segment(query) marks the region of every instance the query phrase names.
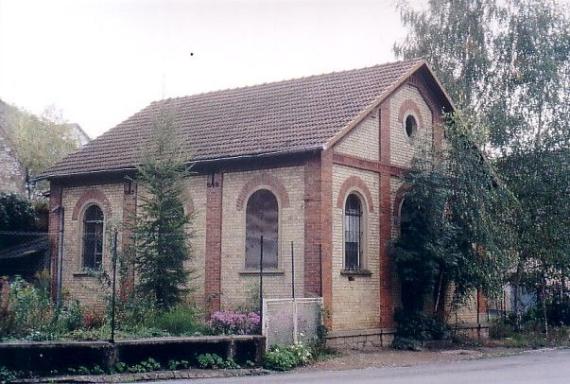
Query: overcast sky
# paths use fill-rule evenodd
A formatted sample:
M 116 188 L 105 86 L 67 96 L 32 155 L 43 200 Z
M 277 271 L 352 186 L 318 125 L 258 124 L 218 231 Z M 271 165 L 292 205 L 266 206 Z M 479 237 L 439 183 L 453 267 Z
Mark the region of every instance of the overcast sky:
M 93 138 L 111 128 L 154 100 L 171 97 L 333 71 L 368 66 L 393 60 L 392 44 L 405 35 L 393 0 L 111 0 L 0 0 L 0 98 L 39 114 L 47 105 L 54 105 L 61 110 L 67 121 L 79 123 Z

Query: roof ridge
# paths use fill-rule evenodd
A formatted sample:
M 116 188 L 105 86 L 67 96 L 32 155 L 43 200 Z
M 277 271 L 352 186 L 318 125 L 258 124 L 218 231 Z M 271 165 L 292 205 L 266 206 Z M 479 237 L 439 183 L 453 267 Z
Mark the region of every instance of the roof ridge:
M 335 74 L 339 74 L 362 71 L 378 67 L 386 67 L 391 65 L 425 61 L 423 57 L 400 60 L 396 60 L 379 64 L 357 68 L 334 71 L 310 75 L 260 83 L 256 84 L 240 86 L 229 88 L 225 88 L 186 95 L 166 98 L 152 101 L 150 105 L 183 99 L 198 97 L 220 93 L 240 90 L 284 83 L 294 82 L 314 78 L 327 76 Z

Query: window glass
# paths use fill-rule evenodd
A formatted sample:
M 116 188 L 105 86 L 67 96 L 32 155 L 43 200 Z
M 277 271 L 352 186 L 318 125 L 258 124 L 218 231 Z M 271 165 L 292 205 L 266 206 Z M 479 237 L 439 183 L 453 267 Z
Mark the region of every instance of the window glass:
M 246 268 L 251 269 L 259 269 L 261 253 L 261 245 L 260 240 L 263 235 L 263 267 L 269 269 L 277 269 L 278 247 L 278 205 L 277 200 L 272 192 L 263 189 L 255 192 L 248 200 L 246 212 Z
M 345 207 L 345 270 L 357 270 L 361 267 L 362 241 L 362 211 L 360 199 L 354 194 L 348 196 Z
M 413 115 L 409 115 L 406 117 L 405 124 L 405 129 L 407 136 L 411 138 L 412 137 L 414 136 L 417 130 L 417 124 L 416 120 Z
M 103 240 L 103 222 L 104 218 L 102 210 L 97 205 L 92 205 L 85 211 L 83 225 L 83 268 L 88 269 L 100 269 L 102 262 Z

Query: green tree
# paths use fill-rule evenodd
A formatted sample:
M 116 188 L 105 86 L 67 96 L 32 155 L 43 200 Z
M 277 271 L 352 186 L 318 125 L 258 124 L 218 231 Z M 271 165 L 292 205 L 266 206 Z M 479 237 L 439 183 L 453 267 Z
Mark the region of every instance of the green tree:
M 137 169 L 138 173 L 137 179 L 141 188 L 140 193 L 140 206 L 134 230 L 135 242 L 136 268 L 138 273 L 137 288 L 139 293 L 151 300 L 158 308 L 165 309 L 170 308 L 179 302 L 188 285 L 189 272 L 185 269 L 184 264 L 190 257 L 190 246 L 188 242 L 188 227 L 191 221 L 184 211 L 183 196 L 185 182 L 188 176 L 186 165 L 188 160 L 177 145 L 175 124 L 170 114 L 163 112 L 157 114 L 153 122 L 151 140 L 143 152 L 143 156 Z
M 6 126 L 8 135 L 13 143 L 19 159 L 26 171 L 27 175 L 28 189 L 31 197 L 33 190 L 32 179 L 64 157 L 79 147 L 78 139 L 73 136 L 70 125 L 66 124 L 60 113 L 53 107 L 47 107 L 40 117 L 15 107 L 3 104 L 2 106 L 6 111 Z
M 412 169 L 406 177 L 406 181 L 410 188 L 405 197 L 402 210 L 401 235 L 394 246 L 394 260 L 402 285 L 402 299 L 406 312 L 417 312 L 423 309 L 426 295 L 433 294 L 433 312 L 441 316 L 445 313 L 445 299 L 453 286 L 453 304 L 461 303 L 477 289 L 490 293 L 496 292 L 502 287 L 504 272 L 513 263 L 510 252 L 510 225 L 507 213 L 514 207 L 514 200 L 507 189 L 498 181 L 492 165 L 473 142 L 472 123 L 459 116 L 449 117 L 445 127 L 448 145 L 439 153 L 429 151 L 415 158 Z
M 512 279 L 516 286 L 525 281 L 537 288 L 544 304 L 549 283 L 553 279 L 567 279 L 570 265 L 567 244 L 560 237 L 560 233 L 570 233 L 570 227 L 560 212 L 567 212 L 570 199 L 564 197 L 568 192 L 568 148 L 570 144 L 570 20 L 560 4 L 553 0 L 460 0 L 456 1 L 430 0 L 426 9 L 416 10 L 404 4 L 401 8 L 403 22 L 409 31 L 406 41 L 395 45 L 396 55 L 404 57 L 424 56 L 430 61 L 458 106 L 477 120 L 476 140 L 492 157 L 497 164 L 500 177 L 519 201 L 519 210 L 513 218 L 517 236 L 515 252 L 519 259 L 517 271 Z
M 31 202 L 16 194 L 12 194 L 0 193 L 0 250 L 8 247 L 22 243 L 30 238 L 30 232 L 37 231 L 38 218 L 35 210 Z

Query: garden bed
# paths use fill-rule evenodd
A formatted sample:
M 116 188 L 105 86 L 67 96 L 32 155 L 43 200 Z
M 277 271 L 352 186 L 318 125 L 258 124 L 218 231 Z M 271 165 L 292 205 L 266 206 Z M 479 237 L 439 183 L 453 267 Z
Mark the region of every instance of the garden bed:
M 239 364 L 260 365 L 265 345 L 265 337 L 255 335 L 237 335 L 233 336 L 164 337 L 159 338 L 124 340 L 119 340 L 114 343 L 104 341 L 62 342 L 16 342 L 0 343 L 0 364 L 9 370 L 23 373 L 27 375 L 52 375 L 64 373 L 80 369 L 100 370 L 104 372 L 113 372 L 119 363 L 128 366 L 151 359 L 161 366 L 165 367 L 176 361 L 186 361 L 189 366 L 198 366 L 197 356 L 203 354 L 215 354 L 225 360 L 232 360 Z

